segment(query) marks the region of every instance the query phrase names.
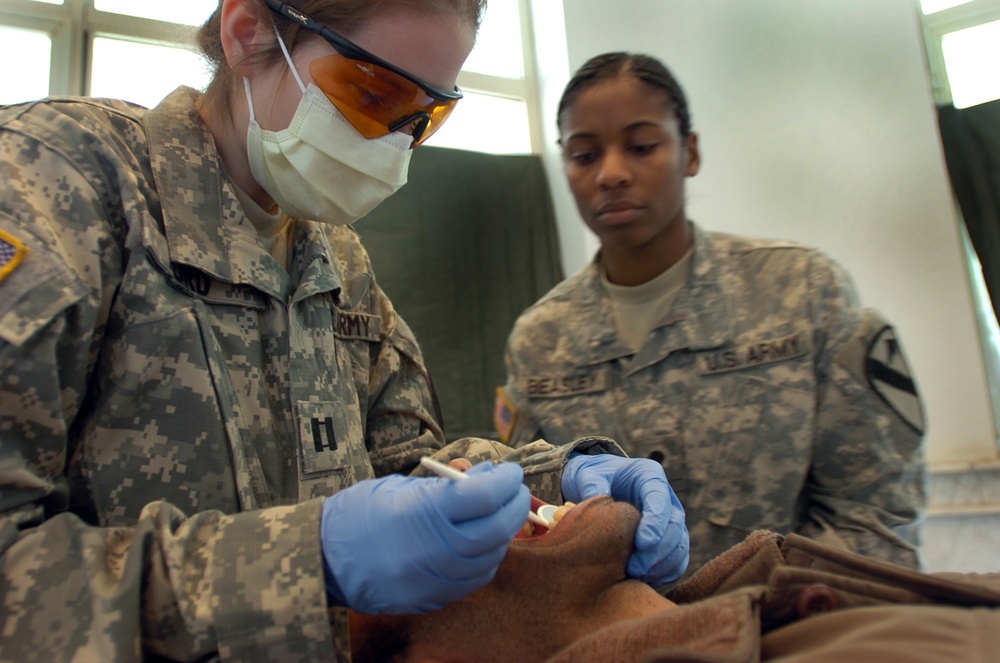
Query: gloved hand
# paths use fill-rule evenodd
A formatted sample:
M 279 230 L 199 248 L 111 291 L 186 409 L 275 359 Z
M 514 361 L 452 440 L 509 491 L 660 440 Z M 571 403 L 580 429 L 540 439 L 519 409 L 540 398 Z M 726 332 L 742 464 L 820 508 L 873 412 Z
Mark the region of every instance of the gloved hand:
M 379 479 L 362 481 L 327 498 L 322 508 L 321 539 L 326 570 L 327 590 L 334 603 L 368 614 L 399 614 L 431 611 L 490 583 L 511 541 L 525 522 L 530 506 L 530 494 L 523 482 L 523 469 L 515 463 L 483 463 L 470 469 L 466 480 L 455 482 L 440 478 L 420 478 L 391 475 Z
M 607 494 L 620 501 L 627 501 L 641 510 L 642 514 L 635 536 L 635 550 L 629 560 L 625 571 L 632 577 L 637 578 L 655 587 L 674 581 L 683 575 L 688 566 L 690 545 L 684 510 L 670 485 L 660 464 L 650 459 L 633 459 L 608 454 L 592 455 L 572 454 L 564 470 L 561 488 L 565 499 L 576 502 L 598 495 Z

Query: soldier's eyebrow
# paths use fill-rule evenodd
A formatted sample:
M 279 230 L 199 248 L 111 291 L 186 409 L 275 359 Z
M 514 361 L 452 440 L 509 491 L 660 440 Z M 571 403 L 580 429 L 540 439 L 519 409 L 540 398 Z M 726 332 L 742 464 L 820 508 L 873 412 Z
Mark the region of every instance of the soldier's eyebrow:
M 663 123 L 650 120 L 638 120 L 625 126 L 621 133 L 630 133 L 643 128 L 654 128 L 660 130 L 664 128 Z M 597 133 L 592 131 L 579 131 L 570 134 L 565 139 L 566 142 L 573 140 L 580 140 L 593 139 L 597 137 Z

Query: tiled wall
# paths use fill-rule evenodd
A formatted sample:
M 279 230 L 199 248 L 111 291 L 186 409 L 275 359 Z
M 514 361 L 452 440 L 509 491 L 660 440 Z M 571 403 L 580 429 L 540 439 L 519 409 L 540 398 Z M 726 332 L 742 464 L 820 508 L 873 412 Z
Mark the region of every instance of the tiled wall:
M 1000 572 L 1000 465 L 991 464 L 984 466 L 945 470 L 932 470 L 929 482 L 929 511 L 923 534 L 922 556 L 925 571 Z

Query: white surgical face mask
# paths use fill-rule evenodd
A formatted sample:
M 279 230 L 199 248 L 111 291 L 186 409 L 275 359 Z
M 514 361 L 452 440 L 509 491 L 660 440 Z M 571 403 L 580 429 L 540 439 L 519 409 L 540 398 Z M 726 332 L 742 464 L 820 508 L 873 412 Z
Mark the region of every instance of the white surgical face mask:
M 275 200 L 281 210 L 290 216 L 343 225 L 349 224 L 362 217 L 406 183 L 412 137 L 399 131 L 376 139 L 367 139 L 358 132 L 314 84 L 305 87 L 279 35 L 279 44 L 303 95 L 288 128 L 278 132 L 263 130 L 255 119 L 249 80 L 243 77 L 250 117 L 247 135 L 248 158 L 252 174 L 261 187 Z

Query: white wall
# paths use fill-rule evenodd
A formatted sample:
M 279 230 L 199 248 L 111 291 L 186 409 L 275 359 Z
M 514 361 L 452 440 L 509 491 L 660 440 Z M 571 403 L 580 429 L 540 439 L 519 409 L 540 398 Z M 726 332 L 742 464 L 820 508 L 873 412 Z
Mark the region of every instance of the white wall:
M 706 228 L 766 237 L 795 239 L 821 248 L 852 272 L 865 303 L 881 310 L 897 327 L 926 404 L 929 423 L 928 454 L 931 464 L 979 462 L 998 458 L 970 292 L 924 62 L 915 0 L 614 0 L 534 0 L 536 8 L 546 6 L 536 28 L 540 42 L 565 27 L 567 63 L 549 62 L 543 81 L 547 158 L 559 218 L 565 268 L 570 274 L 589 260 L 598 244 L 579 220 L 553 147 L 555 104 L 570 72 L 592 55 L 611 50 L 641 51 L 657 56 L 671 67 L 688 93 L 695 130 L 699 132 L 703 163 L 700 175 L 688 182 L 688 215 Z

